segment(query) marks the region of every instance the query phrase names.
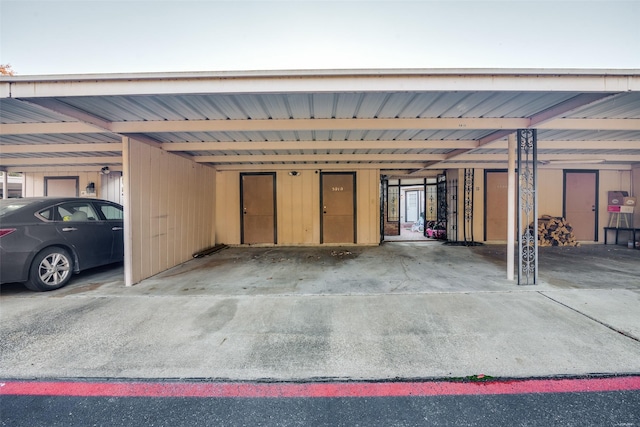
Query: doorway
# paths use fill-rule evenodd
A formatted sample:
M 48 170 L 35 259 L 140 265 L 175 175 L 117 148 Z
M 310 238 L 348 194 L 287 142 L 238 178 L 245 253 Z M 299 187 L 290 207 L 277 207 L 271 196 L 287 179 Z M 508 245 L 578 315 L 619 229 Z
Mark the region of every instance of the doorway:
M 242 173 L 240 176 L 241 210 L 241 244 L 277 244 L 276 221 L 276 196 L 275 173 Z
M 597 210 L 598 202 L 598 188 L 599 176 L 597 170 L 564 170 L 564 186 L 563 215 L 568 223 L 573 227 L 573 232 L 577 241 L 598 241 L 598 214 Z
M 357 239 L 356 232 L 356 176 L 355 172 L 344 173 L 342 172 L 321 172 L 321 181 L 321 243 L 356 243 Z
M 414 178 L 400 179 L 384 177 L 381 181 L 382 185 L 381 200 L 381 235 L 384 241 L 409 241 L 432 240 L 428 236 L 428 224 L 434 226 L 437 222 L 438 209 L 437 186 L 435 178 Z

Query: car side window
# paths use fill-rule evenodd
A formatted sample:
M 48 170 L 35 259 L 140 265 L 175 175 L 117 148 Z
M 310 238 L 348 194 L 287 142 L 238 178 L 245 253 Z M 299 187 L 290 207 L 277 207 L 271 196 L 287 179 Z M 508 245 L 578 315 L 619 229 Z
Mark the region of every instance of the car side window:
M 93 221 L 99 219 L 90 203 L 81 201 L 77 202 L 74 201 L 61 204 L 56 206 L 55 209 L 57 211 L 55 216 L 58 221 L 82 222 L 87 221 Z
M 38 214 L 39 216 L 44 219 L 48 221 L 50 221 L 54 220 L 53 209 L 49 208 L 38 212 Z
M 103 215 L 107 220 L 123 220 L 123 211 L 120 207 L 109 204 L 99 203 L 99 208 Z

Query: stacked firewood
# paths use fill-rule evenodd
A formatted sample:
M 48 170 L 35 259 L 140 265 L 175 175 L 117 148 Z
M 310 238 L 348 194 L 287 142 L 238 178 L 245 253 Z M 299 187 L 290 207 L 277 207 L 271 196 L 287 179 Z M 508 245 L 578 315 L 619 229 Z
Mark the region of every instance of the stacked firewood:
M 579 244 L 576 240 L 573 232 L 573 228 L 563 217 L 555 217 L 548 215 L 544 215 L 538 219 L 538 246 L 578 246 Z M 529 225 L 532 227 L 533 223 Z

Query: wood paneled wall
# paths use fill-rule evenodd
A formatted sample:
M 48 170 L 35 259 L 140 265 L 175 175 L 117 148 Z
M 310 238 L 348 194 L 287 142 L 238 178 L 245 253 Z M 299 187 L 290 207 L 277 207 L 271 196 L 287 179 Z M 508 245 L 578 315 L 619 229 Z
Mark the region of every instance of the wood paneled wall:
M 94 182 L 97 193 L 96 197 L 100 198 L 100 174 L 96 171 L 75 171 L 65 172 L 56 171 L 54 172 L 29 172 L 24 174 L 24 197 L 40 197 L 44 196 L 45 177 L 67 176 L 78 177 L 78 194 L 81 195 L 83 191 L 85 191 L 86 187 L 90 182 Z
M 320 186 L 319 173 L 314 170 L 300 170 L 297 176 L 291 176 L 288 171 L 278 171 L 276 177 L 277 210 L 278 218 L 278 244 L 285 245 L 308 245 L 319 244 L 320 238 Z
M 125 225 L 128 240 L 125 244 L 125 256 L 131 261 L 125 264 L 125 281 L 128 286 L 192 258 L 192 254 L 215 244 L 215 186 L 216 174 L 214 169 L 126 137 L 123 146 L 125 189 Z
M 379 170 L 358 170 L 356 178 L 357 184 L 357 243 L 364 245 L 380 244 L 380 178 Z
M 289 170 L 276 171 L 277 223 L 277 245 L 320 245 L 320 171 L 298 169 L 296 176 L 289 175 Z M 240 173 L 236 171 L 218 171 L 216 182 L 216 242 L 235 245 L 240 244 Z M 356 178 L 357 212 L 357 243 L 367 245 L 378 244 L 380 239 L 380 222 L 379 170 L 358 170 Z

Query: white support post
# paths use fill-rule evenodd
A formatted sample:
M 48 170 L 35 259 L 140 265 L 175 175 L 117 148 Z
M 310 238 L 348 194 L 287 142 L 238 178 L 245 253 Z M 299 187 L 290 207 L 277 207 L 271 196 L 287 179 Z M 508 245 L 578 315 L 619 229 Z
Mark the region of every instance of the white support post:
M 3 199 L 8 199 L 8 172 L 4 171 L 2 173 L 2 183 Z
M 515 171 L 516 157 L 516 135 L 511 133 L 508 137 L 508 174 L 507 219 L 507 280 L 514 280 L 514 265 L 515 243 L 515 219 L 516 175 Z
M 124 218 L 124 276 L 125 286 L 133 286 L 133 256 L 132 251 L 133 247 L 132 218 L 130 194 L 131 192 L 131 184 L 130 180 L 132 167 L 130 158 L 131 154 L 130 149 L 130 139 L 127 137 L 122 137 L 123 180 L 123 196 Z

